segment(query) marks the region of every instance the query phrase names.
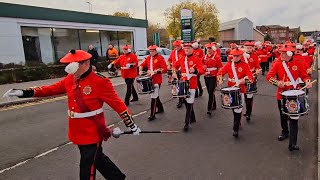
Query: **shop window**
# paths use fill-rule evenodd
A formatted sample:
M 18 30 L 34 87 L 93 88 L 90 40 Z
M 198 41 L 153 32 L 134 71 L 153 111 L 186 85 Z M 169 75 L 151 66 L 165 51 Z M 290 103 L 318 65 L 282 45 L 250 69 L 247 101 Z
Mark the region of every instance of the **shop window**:
M 131 45 L 132 49 L 132 52 L 136 51 L 134 49 L 132 34 L 132 32 L 120 32 L 119 30 L 118 35 L 119 43 L 120 47 L 124 46 L 125 45 Z M 121 48 L 120 50 L 120 54 L 123 54 L 123 52 Z
M 63 29 L 53 28 L 53 39 L 55 51 L 55 55 L 56 59 L 60 59 L 66 55 L 71 49 L 80 49 L 80 46 L 78 34 L 78 30 L 72 29 Z
M 106 53 L 108 49 L 108 47 L 110 44 L 113 45 L 114 48 L 119 51 L 119 47 L 117 33 L 116 31 L 100 31 L 101 40 L 102 48 L 102 55 L 105 56 L 106 56 Z
M 88 49 L 89 45 L 93 45 L 93 46 L 98 53 L 100 57 L 101 55 L 101 46 L 100 41 L 99 30 L 79 30 L 80 44 L 82 50 L 87 51 L 88 51 Z

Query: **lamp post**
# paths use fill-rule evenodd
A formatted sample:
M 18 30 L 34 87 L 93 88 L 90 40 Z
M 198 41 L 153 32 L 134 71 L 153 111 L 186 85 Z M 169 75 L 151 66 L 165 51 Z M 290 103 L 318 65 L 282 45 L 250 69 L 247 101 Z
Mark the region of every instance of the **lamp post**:
M 145 20 L 147 20 L 147 0 L 144 0 L 145 8 Z
M 88 3 L 89 7 L 89 13 L 92 13 L 92 3 L 88 1 L 85 2 Z

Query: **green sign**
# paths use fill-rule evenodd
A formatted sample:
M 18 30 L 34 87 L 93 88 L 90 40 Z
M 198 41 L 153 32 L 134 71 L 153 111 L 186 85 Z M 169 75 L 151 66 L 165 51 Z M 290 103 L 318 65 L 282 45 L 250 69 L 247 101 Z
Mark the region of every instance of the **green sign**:
M 188 9 L 181 9 L 180 13 L 181 25 L 181 39 L 185 42 L 192 42 L 194 39 L 194 30 L 193 15 L 192 11 Z
M 159 33 L 154 33 L 153 36 L 154 45 L 160 46 L 160 37 Z

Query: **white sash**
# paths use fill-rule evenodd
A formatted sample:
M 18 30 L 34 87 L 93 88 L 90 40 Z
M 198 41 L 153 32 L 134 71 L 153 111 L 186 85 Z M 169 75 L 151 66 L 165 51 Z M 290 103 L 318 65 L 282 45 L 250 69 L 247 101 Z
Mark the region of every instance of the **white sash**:
M 197 76 L 195 74 L 191 74 L 189 73 L 189 69 L 187 60 L 187 56 L 186 55 L 184 63 L 185 65 L 187 79 L 188 79 L 189 81 L 192 76 Z
M 233 60 L 231 66 L 232 70 L 235 80 L 236 84 L 239 84 L 240 82 L 237 75 L 235 67 L 235 64 Z
M 286 65 L 285 61 L 282 61 L 282 64 L 285 70 L 287 75 L 289 78 L 291 82 L 291 83 L 296 90 L 297 83 L 294 79 L 289 69 L 288 68 L 287 63 Z
M 246 64 L 247 63 L 248 63 L 247 57 L 244 55 L 243 56 Z
M 175 50 L 175 61 L 178 61 L 178 50 Z
M 150 58 L 151 56 L 150 61 L 150 71 L 152 77 L 154 75 L 153 62 L 153 58 L 151 55 Z

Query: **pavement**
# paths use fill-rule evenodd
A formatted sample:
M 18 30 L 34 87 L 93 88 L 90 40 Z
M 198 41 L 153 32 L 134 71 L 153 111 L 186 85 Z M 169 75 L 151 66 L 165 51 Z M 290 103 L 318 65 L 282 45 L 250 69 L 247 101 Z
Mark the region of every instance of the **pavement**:
M 310 108 L 309 114 L 300 118 L 298 143 L 301 149 L 299 152 L 288 152 L 288 141 L 278 142 L 277 137 L 280 132 L 279 112 L 277 108 L 275 96 L 276 88 L 267 82 L 264 76 L 260 76 L 258 80 L 258 92 L 254 97 L 254 107 L 252 120 L 249 124 L 243 119 L 239 139 L 235 139 L 232 135 L 232 128 L 233 116 L 230 110 L 222 109 L 218 89 L 216 93 L 218 108 L 210 118 L 206 113 L 207 94 L 205 88 L 204 96 L 197 98 L 195 104 L 196 123 L 192 125 L 189 133 L 165 134 L 145 134 L 138 136 L 127 135 L 116 139 L 112 138 L 103 144 L 104 151 L 127 176 L 128 180 L 182 180 L 208 180 L 214 179 L 223 180 L 237 179 L 244 180 L 310 180 L 317 179 L 318 167 L 317 149 L 318 143 L 318 87 L 314 86 L 309 96 Z M 67 138 L 67 128 L 66 99 L 61 98 L 9 107 L 0 108 L 0 173 L 0 180 L 30 180 L 37 179 L 61 180 L 78 179 L 79 165 L 79 152 L 76 146 L 70 143 Z M 133 103 L 129 106 L 137 123 L 142 130 L 182 130 L 185 111 L 185 107 L 177 110 L 176 105 L 177 100 L 171 98 L 171 87 L 167 85 L 165 77 L 160 92 L 160 97 L 164 104 L 165 113 L 157 115 L 157 120 L 148 123 L 147 118 L 150 112 L 150 95 L 140 95 L 138 102 Z M 125 131 L 125 127 L 118 116 L 107 104 L 104 108 L 108 125 L 118 126 Z M 121 78 L 114 78 L 115 88 L 120 97 L 124 97 L 125 87 Z M 103 179 L 101 175 L 97 172 L 97 179 Z

